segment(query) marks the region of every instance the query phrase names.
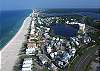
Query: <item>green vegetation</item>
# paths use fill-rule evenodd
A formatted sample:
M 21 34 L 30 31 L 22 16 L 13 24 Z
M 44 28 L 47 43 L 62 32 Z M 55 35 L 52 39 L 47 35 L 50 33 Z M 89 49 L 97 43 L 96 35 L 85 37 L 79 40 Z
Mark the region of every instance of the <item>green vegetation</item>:
M 77 56 L 75 56 L 75 58 L 69 63 L 69 65 L 68 65 L 68 71 L 73 71 L 73 68 L 74 68 L 75 64 L 77 64 L 78 61 L 79 61 L 80 57 L 84 56 L 83 56 L 91 53 L 92 54 L 93 52 L 95 52 L 96 49 L 99 47 L 96 47 L 96 45 L 93 46 L 90 46 L 90 47 L 85 47 L 86 49 L 82 50 L 82 52 L 85 53 L 79 56 L 77 55 Z M 88 67 L 89 64 L 84 65 L 84 71 L 86 71 L 87 70 L 88 71 L 90 68 Z M 89 53 L 89 52 L 91 52 Z M 81 51 L 81 50 L 80 50 Z M 90 62 L 89 62 L 90 63 Z
M 83 20 L 85 24 L 93 27 L 95 26 L 95 22 L 92 20 L 94 19 L 88 16 L 84 16 L 83 19 L 85 20 Z
M 77 52 L 76 50 L 75 56 L 71 58 L 68 65 L 68 69 L 66 70 L 70 71 L 73 71 L 73 69 L 75 65 L 76 63 L 77 65 L 77 63 L 83 55 L 85 56 L 86 55 L 90 52 L 88 51 L 92 52 L 89 50 L 90 48 L 93 49 L 95 45 L 94 44 L 98 45 L 99 43 L 100 45 L 100 41 L 98 39 L 100 36 L 100 31 L 98 32 L 90 32 L 88 33 L 91 38 L 97 42 L 93 43 L 91 42 L 90 44 L 86 45 L 86 44 L 82 46 L 80 46 L 80 47 L 73 43 L 72 45 L 71 43 L 71 46 L 76 48 Z M 58 20 L 59 23 L 65 23 L 66 21 L 67 20 L 71 22 L 72 20 L 69 19 L 76 19 L 76 22 L 78 20 L 79 21 L 83 21 L 84 19 L 84 23 L 85 23 L 90 26 L 96 27 L 95 22 L 93 22 L 93 19 L 89 17 L 84 17 L 83 20 L 79 20 L 82 19 L 82 18 L 83 17 L 79 16 L 74 15 L 74 16 L 71 17 L 70 15 L 66 20 L 66 17 L 62 17 L 61 19 L 61 16 Z M 24 58 L 33 58 L 34 60 L 34 56 L 27 55 L 25 54 L 25 50 L 27 47 L 27 42 L 25 42 L 25 44 L 24 42 L 20 51 L 19 58 L 19 59 L 14 67 L 14 69 L 12 70 L 16 71 L 20 71 L 21 70 L 21 66 L 23 62 Z M 62 36 L 56 35 L 53 33 L 53 30 L 50 30 L 49 34 L 52 38 L 54 36 L 55 37 L 59 37 L 65 39 L 66 39 L 66 38 Z M 40 41 L 40 39 L 42 39 L 40 36 L 36 36 L 38 37 L 31 40 L 32 41 L 36 42 L 37 45 Z M 84 65 L 84 70 L 87 71 L 89 71 L 90 67 L 90 62 L 88 65 L 87 63 L 85 67 Z M 33 66 L 32 70 L 35 71 L 37 70 L 34 63 L 33 62 Z M 40 27 L 40 24 L 38 23 L 38 19 L 36 22 L 38 24 L 35 24 L 35 26 Z M 57 20 L 58 19 L 53 19 L 51 24 L 56 22 Z M 42 71 L 48 71 L 48 70 L 46 67 L 41 70 Z M 43 26 L 46 26 L 46 23 L 44 23 Z M 30 27 L 28 33 L 31 31 Z M 59 69 L 59 71 L 64 71 L 61 69 Z M 81 30 L 79 34 L 83 32 Z M 30 37 L 26 38 L 29 39 L 29 38 Z M 67 42 L 66 40 L 65 42 Z
M 97 29 L 100 29 L 100 19 L 99 22 L 96 22 L 95 25 Z
M 91 67 L 90 68 L 91 62 L 90 60 L 89 64 L 86 65 L 84 70 L 86 71 L 90 71 Z
M 25 54 L 25 51 L 27 47 L 27 43 L 25 42 L 26 43 L 22 43 L 22 47 L 19 52 L 19 55 Z
M 90 35 L 92 39 L 96 41 L 95 42 L 96 45 L 100 45 L 100 31 L 95 31 L 97 32 L 90 32 L 89 35 L 89 37 Z
M 43 71 L 49 71 L 46 67 L 41 70 Z
M 85 16 L 84 18 L 84 22 L 85 24 L 96 28 L 96 29 L 100 29 L 100 22 L 97 22 L 93 20 L 94 19 L 88 16 Z
M 78 61 L 80 57 L 81 56 L 75 56 L 75 57 L 68 65 L 68 69 L 66 70 L 70 71 L 73 71 L 73 67 Z

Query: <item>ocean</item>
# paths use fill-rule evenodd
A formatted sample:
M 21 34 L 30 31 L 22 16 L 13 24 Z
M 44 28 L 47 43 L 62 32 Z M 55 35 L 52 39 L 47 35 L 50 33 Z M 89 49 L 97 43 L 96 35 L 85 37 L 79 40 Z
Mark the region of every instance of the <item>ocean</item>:
M 0 11 L 0 49 L 4 47 L 11 39 L 18 31 L 22 25 L 24 20 L 28 15 L 29 17 L 29 14 L 33 11 L 31 10 L 10 10 L 8 11 Z
M 16 10 L 12 11 L 0 11 L 0 48 L 3 48 L 11 39 L 17 32 L 20 28 L 24 20 L 32 11 L 33 10 Z M 87 9 L 83 8 L 85 9 L 40 9 L 36 10 L 40 12 L 41 13 L 56 15 L 57 14 L 63 14 L 74 13 L 84 16 L 89 16 L 93 18 L 95 20 L 100 20 L 100 9 L 97 8 L 95 9 L 90 8 L 92 9 Z

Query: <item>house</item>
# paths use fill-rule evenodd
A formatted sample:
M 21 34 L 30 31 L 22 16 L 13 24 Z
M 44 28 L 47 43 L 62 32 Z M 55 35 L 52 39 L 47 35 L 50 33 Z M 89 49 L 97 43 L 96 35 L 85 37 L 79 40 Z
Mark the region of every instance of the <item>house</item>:
M 64 65 L 62 61 L 58 61 L 58 65 L 61 66 L 63 66 Z
M 34 54 L 36 50 L 34 47 L 31 47 L 26 49 L 26 54 L 29 55 L 34 55 Z
M 57 69 L 57 68 L 52 62 L 51 65 L 52 70 L 56 71 Z
M 28 48 L 31 48 L 29 47 L 33 48 L 37 48 L 36 43 L 34 42 L 28 42 L 27 45 Z
M 22 68 L 22 71 L 32 71 L 32 68 Z
M 54 52 L 55 55 L 57 55 L 57 52 Z
M 56 40 L 55 36 L 54 38 L 53 36 L 52 40 Z
M 48 46 L 47 49 L 48 54 L 49 53 L 52 52 L 52 47 Z
M 32 71 L 32 58 L 25 58 L 23 62 L 22 69 L 22 71 Z
M 59 41 L 61 39 L 58 37 L 57 36 L 56 41 Z
M 24 60 L 23 64 L 32 64 L 32 60 Z
M 71 19 L 72 22 L 74 19 Z
M 69 24 L 69 21 L 66 21 L 67 24 Z
M 39 18 L 38 21 L 39 24 L 43 24 Z
M 34 35 L 35 31 L 34 27 L 33 30 L 32 28 L 30 34 L 33 35 Z
M 66 62 L 67 64 L 68 62 L 68 61 L 71 57 L 72 56 L 68 54 L 70 53 L 64 52 L 63 55 L 62 61 Z
M 48 33 L 44 33 L 45 38 L 50 38 L 49 34 Z
M 80 45 L 78 41 L 79 41 L 78 38 L 75 37 L 71 37 L 71 39 L 78 47 Z
M 76 49 L 74 48 L 71 49 L 72 56 L 74 56 L 76 51 Z
M 84 39 L 84 43 L 88 44 L 89 43 L 91 42 L 91 38 L 90 37 L 86 37 L 85 35 Z
M 54 53 L 50 53 L 51 58 L 54 59 L 55 55 Z
M 50 28 L 46 28 L 45 32 L 49 32 L 50 30 Z
M 32 21 L 31 27 L 31 29 L 36 27 L 34 25 L 35 23 L 35 21 Z
M 57 46 L 61 46 L 61 42 L 59 42 L 61 41 L 57 42 Z
M 46 56 L 41 54 L 40 56 L 39 54 L 39 58 L 43 65 L 44 64 L 48 62 L 48 60 Z
M 26 68 L 31 68 L 31 64 L 23 64 L 23 66 L 21 67 Z
M 50 44 L 52 47 L 55 43 L 54 39 L 53 41 L 52 39 Z
M 29 43 L 34 42 L 36 42 L 33 40 L 38 38 L 36 38 L 32 36 L 33 37 L 30 36 L 28 40 L 28 42 L 31 42 Z
M 80 29 L 84 34 L 85 32 L 85 24 L 80 24 Z
M 62 42 L 65 40 L 61 39 L 59 40 Z

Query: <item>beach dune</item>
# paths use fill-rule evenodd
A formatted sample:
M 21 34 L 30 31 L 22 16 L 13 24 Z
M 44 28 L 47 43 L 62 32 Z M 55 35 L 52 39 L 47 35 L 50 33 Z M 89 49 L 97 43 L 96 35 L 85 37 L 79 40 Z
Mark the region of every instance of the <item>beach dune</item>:
M 0 57 L 1 55 L 1 70 L 0 71 L 13 71 L 13 66 L 15 65 L 16 59 L 17 61 L 19 51 L 22 46 L 23 41 L 24 43 L 25 37 L 24 35 L 26 35 L 28 30 L 29 24 L 30 26 L 31 18 L 32 17 L 27 17 L 24 21 L 22 26 L 16 34 L 9 42 L 0 52 L 1 53 Z

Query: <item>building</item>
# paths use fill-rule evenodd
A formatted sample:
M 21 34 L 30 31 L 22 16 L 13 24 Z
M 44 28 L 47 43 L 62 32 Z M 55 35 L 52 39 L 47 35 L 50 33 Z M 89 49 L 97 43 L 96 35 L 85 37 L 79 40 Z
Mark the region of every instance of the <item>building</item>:
M 21 71 L 32 71 L 32 58 L 25 58 L 23 62 L 22 69 Z

